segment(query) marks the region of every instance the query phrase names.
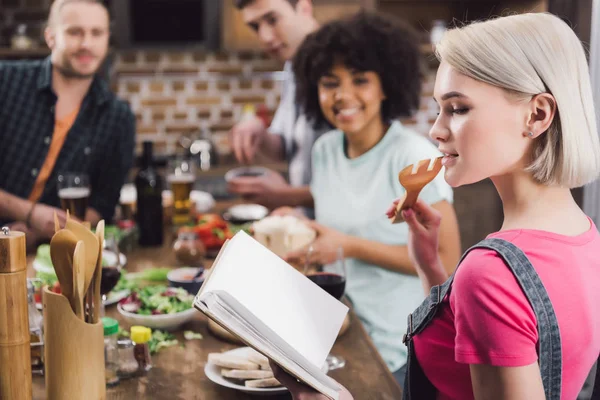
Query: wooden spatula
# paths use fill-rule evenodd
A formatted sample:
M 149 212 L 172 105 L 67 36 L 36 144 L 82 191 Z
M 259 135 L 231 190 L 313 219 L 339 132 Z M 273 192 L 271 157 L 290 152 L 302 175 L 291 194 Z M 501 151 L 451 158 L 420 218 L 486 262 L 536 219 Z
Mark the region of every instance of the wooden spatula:
M 59 231 L 61 229 L 58 217 L 56 212 L 54 212 L 54 219 L 55 229 L 55 233 Z
M 73 256 L 73 300 L 75 307 L 75 315 L 82 320 L 84 320 L 84 297 L 85 293 L 84 288 L 85 274 L 86 252 L 85 245 L 83 240 L 79 240 L 76 245 Z
M 99 251 L 95 270 L 93 280 L 92 291 L 92 306 L 93 310 L 92 319 L 92 323 L 97 323 L 101 317 L 100 312 L 102 305 L 102 297 L 100 291 L 102 267 L 102 257 L 104 242 L 104 232 L 105 224 L 103 219 L 97 224 L 96 231 L 96 237 L 98 241 L 99 245 Z M 121 256 L 118 253 L 117 257 Z
M 399 179 L 400 183 L 406 190 L 405 195 L 403 200 L 397 204 L 395 215 L 390 220 L 394 223 L 399 223 L 404 221 L 400 211 L 410 208 L 416 203 L 418 196 L 422 189 L 436 177 L 442 167 L 442 157 L 422 160 L 418 162 L 416 167 L 412 164 L 404 168 L 399 174 Z
M 69 219 L 66 223 L 65 228 L 73 233 L 78 240 L 83 240 L 85 247 L 85 262 L 83 267 L 84 277 L 84 284 L 83 288 L 85 293 L 88 291 L 94 274 L 98 257 L 98 241 L 93 232 L 92 232 L 80 223 L 73 219 Z
M 73 263 L 73 255 L 78 241 L 76 236 L 71 231 L 63 229 L 57 232 L 52 238 L 50 244 L 50 253 L 52 262 L 61 288 L 61 292 L 68 300 L 74 312 L 75 312 L 75 305 L 73 301 L 73 271 L 72 267 Z

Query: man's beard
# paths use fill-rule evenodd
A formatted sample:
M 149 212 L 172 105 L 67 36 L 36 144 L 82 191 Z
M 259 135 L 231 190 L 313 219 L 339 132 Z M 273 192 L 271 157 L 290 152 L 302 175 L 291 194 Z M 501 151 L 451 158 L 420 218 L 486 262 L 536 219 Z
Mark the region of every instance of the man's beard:
M 62 59 L 62 63 L 59 65 L 54 65 L 58 72 L 66 78 L 69 79 L 89 79 L 94 77 L 98 71 L 99 67 L 91 73 L 82 74 L 75 69 L 66 55 Z M 102 62 L 97 65 L 102 65 Z

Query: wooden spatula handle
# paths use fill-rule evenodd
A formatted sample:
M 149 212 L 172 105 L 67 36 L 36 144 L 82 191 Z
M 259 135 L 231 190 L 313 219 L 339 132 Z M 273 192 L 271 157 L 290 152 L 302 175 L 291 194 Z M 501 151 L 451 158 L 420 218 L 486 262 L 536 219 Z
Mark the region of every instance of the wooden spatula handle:
M 401 214 L 401 211 L 411 208 L 416 203 L 419 194 L 421 190 L 416 191 L 407 191 L 402 201 L 399 202 L 396 208 L 395 216 L 391 218 L 393 224 L 404 222 L 404 219 Z

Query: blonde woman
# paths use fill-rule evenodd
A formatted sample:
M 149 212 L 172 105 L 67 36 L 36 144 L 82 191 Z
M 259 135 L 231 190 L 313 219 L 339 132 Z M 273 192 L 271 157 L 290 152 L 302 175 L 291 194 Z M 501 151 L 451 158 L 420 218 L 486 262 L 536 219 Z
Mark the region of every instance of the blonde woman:
M 410 228 L 410 251 L 425 289 L 431 295 L 409 318 L 409 328 L 405 341 L 409 349 L 408 372 L 403 396 L 409 399 L 507 399 L 513 400 L 575 399 L 600 351 L 600 239 L 597 228 L 575 203 L 569 189 L 583 185 L 595 179 L 600 171 L 600 149 L 590 82 L 584 50 L 572 30 L 557 17 L 547 14 L 524 14 L 477 23 L 448 32 L 436 49 L 440 62 L 434 93 L 440 112 L 430 134 L 444 154 L 445 179 L 453 187 L 491 178 L 503 202 L 504 222 L 500 231 L 489 236 L 480 247 L 468 251 L 450 280 L 437 255 L 440 214 L 423 202 L 402 213 Z M 278 371 L 278 378 L 288 385 L 296 399 L 323 399 Z M 350 399 L 351 395 L 343 389 L 341 399 Z

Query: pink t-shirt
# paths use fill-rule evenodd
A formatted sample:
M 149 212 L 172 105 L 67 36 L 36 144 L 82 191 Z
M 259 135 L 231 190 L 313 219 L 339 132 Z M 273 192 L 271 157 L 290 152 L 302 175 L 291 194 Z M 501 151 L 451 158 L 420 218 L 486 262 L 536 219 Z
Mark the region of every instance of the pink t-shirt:
M 512 273 L 500 257 L 493 250 L 477 249 L 469 253 L 458 269 L 450 292 L 433 322 L 414 338 L 415 352 L 425 374 L 439 391 L 439 399 L 473 399 L 469 364 L 483 364 L 508 367 L 525 366 L 537 361 L 536 345 L 538 338 L 535 314 Z M 546 289 L 555 311 L 559 325 L 562 347 L 562 399 L 575 399 L 600 351 L 600 235 L 590 219 L 591 229 L 578 236 L 572 237 L 534 230 L 509 230 L 493 234 L 488 237 L 505 239 L 522 249 L 534 267 Z

